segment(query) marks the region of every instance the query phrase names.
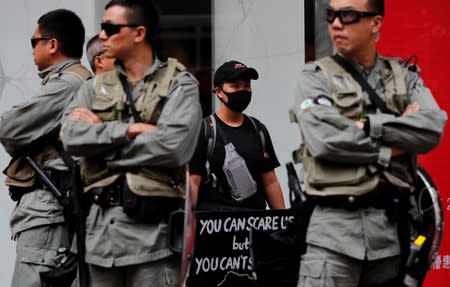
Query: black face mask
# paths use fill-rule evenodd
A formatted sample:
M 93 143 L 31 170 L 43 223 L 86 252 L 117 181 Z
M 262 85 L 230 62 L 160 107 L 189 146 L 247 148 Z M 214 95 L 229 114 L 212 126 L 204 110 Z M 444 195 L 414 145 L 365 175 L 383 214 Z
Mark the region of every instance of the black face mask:
M 223 91 L 227 96 L 228 97 L 228 101 L 226 104 L 220 97 L 219 99 L 231 110 L 237 112 L 241 112 L 245 110 L 248 106 L 251 100 L 251 97 L 252 93 L 248 91 L 244 90 L 241 90 L 236 92 L 230 93 Z

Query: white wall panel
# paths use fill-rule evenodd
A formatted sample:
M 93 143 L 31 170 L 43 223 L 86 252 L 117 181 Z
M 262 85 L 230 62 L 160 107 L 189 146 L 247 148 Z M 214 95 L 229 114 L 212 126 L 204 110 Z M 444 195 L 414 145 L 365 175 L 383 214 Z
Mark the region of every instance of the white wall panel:
M 260 79 L 252 82 L 253 88 L 252 102 L 246 112 L 258 118 L 268 127 L 281 165 L 276 171 L 287 201 L 287 178 L 284 165 L 291 160 L 291 151 L 298 148 L 299 136 L 298 128 L 289 122 L 288 111 L 293 103 L 296 87 L 296 81 L 300 67 L 304 62 L 304 23 L 303 18 L 304 4 L 303 0 L 214 0 L 213 13 L 214 63 L 215 69 L 226 61 L 234 59 L 253 67 L 259 72 Z

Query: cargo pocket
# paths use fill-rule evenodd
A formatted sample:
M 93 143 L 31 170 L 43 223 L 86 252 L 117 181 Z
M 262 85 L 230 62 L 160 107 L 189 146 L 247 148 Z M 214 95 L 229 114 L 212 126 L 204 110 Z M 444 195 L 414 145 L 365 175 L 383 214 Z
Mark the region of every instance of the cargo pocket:
M 306 287 L 316 287 L 323 286 L 324 280 L 324 276 L 322 276 L 324 270 L 325 262 L 323 259 L 318 259 L 308 258 L 306 254 L 301 262 L 299 284 L 299 286 Z
M 175 286 L 179 286 L 180 284 L 180 277 L 179 272 L 176 271 L 169 267 L 165 267 L 164 270 L 164 285 L 162 286 L 168 287 Z
M 113 121 L 118 119 L 118 114 L 119 110 L 116 106 L 118 105 L 119 101 L 119 97 L 114 97 L 114 94 L 102 94 L 96 96 L 93 101 L 92 106 L 91 108 L 94 113 L 104 121 Z
M 64 226 L 43 226 L 24 231 L 19 234 L 18 241 L 17 255 L 20 262 L 23 263 L 47 266 L 51 268 L 55 268 L 64 256 L 64 253 L 58 253 L 57 250 L 63 248 L 67 248 L 68 240 Z
M 63 258 L 65 254 L 58 254 L 57 251 L 53 250 L 41 249 L 33 247 L 27 247 L 21 250 L 23 251 L 19 255 L 19 261 L 22 263 L 38 265 L 46 266 L 52 268 L 56 268 Z
M 348 118 L 353 119 L 359 118 L 361 116 L 363 109 L 363 102 L 362 98 L 360 94 L 353 90 L 341 90 L 333 94 L 333 98 L 336 105 L 340 112 L 340 114 Z
M 345 165 L 341 163 L 337 163 L 309 157 L 304 157 L 302 160 L 307 176 L 308 183 L 313 186 L 318 188 L 332 186 L 355 185 L 364 181 L 367 179 L 367 171 L 365 166 L 353 165 Z

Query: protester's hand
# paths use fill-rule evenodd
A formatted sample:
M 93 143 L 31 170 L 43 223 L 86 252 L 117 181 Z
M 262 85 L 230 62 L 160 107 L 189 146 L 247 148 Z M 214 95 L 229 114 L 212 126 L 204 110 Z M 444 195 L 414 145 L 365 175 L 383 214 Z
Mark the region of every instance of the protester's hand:
M 68 115 L 69 119 L 73 120 L 84 121 L 93 124 L 100 124 L 104 122 L 94 113 L 90 110 L 86 108 L 76 108 Z
M 130 124 L 127 130 L 127 135 L 129 138 L 133 138 L 137 136 L 142 133 L 149 131 L 155 131 L 157 128 L 157 126 L 149 124 L 143 123 L 134 123 Z

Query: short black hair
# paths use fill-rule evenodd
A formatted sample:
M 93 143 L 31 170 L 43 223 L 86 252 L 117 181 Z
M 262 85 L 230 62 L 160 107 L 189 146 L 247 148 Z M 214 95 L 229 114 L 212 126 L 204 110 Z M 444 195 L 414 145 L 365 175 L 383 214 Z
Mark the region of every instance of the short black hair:
M 61 52 L 68 57 L 81 59 L 83 52 L 83 48 L 85 37 L 85 30 L 81 19 L 72 11 L 64 9 L 59 9 L 48 12 L 40 17 L 37 22 L 41 35 L 50 36 L 58 40 L 61 46 Z
M 105 6 L 105 10 L 113 6 L 121 6 L 127 8 L 128 11 L 125 16 L 129 24 L 136 24 L 145 26 L 147 30 L 146 40 L 149 44 L 153 46 L 155 42 L 155 38 L 157 33 L 159 29 L 159 13 L 155 6 L 151 0 L 112 0 Z
M 368 10 L 372 12 L 376 12 L 378 14 L 382 16 L 384 16 L 384 0 L 367 0 L 367 6 Z
M 97 34 L 91 38 L 87 43 L 86 48 L 86 56 L 91 68 L 94 73 L 96 72 L 95 65 L 95 57 L 101 55 L 103 52 L 103 46 L 102 48 L 103 41 L 99 38 L 99 34 Z

